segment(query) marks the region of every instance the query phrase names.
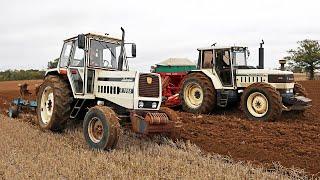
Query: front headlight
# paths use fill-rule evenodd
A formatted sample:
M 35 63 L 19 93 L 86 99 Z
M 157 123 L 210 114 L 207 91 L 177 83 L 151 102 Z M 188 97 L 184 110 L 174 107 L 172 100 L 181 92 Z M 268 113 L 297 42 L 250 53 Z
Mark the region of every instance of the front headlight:
M 155 102 L 152 103 L 152 108 L 155 109 L 157 108 L 157 103 Z
M 293 89 L 287 89 L 286 92 L 287 94 L 292 93 L 293 93 Z
M 141 108 L 143 108 L 144 104 L 142 101 L 139 101 L 138 103 L 138 107 Z

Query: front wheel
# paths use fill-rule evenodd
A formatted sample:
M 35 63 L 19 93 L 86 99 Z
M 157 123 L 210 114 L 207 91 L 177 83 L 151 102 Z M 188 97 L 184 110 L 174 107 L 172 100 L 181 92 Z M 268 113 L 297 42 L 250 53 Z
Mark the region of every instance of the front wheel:
M 120 132 L 120 125 L 117 117 L 114 111 L 111 109 L 107 107 L 103 106 L 96 106 L 94 107 L 89 109 L 84 119 L 83 126 L 83 130 L 85 139 L 89 146 L 94 149 L 110 150 L 115 148 L 117 144 L 119 138 Z
M 307 97 L 308 95 L 308 94 L 305 88 L 302 88 L 304 87 L 300 84 L 299 83 L 295 83 L 294 86 L 294 90 L 293 88 L 294 95 L 298 96 L 302 96 Z
M 308 95 L 308 94 L 305 88 L 303 88 L 303 86 L 299 83 L 295 83 L 294 86 L 293 92 L 295 96 L 302 96 L 307 97 Z M 294 110 L 293 113 L 297 115 L 303 115 L 304 111 L 305 113 L 305 108 L 304 110 Z
M 282 111 L 282 100 L 280 94 L 275 88 L 270 85 L 266 83 L 254 83 L 245 89 L 241 97 L 241 106 L 243 111 L 249 119 L 254 120 L 275 120 L 281 115 Z

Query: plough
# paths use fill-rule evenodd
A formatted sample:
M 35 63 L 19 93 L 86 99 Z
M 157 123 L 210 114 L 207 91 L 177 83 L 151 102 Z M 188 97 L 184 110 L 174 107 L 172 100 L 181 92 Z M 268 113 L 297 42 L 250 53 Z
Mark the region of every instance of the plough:
M 24 112 L 36 112 L 37 102 L 36 100 L 29 100 L 28 97 L 32 94 L 28 89 L 28 84 L 26 83 L 23 84 L 19 84 L 18 86 L 20 89 L 20 97 L 18 98 L 13 99 L 13 100 L 11 103 L 11 105 L 8 110 L 8 115 L 10 118 L 14 118 L 18 117 L 19 113 Z M 39 88 L 36 88 L 36 94 L 38 89 Z

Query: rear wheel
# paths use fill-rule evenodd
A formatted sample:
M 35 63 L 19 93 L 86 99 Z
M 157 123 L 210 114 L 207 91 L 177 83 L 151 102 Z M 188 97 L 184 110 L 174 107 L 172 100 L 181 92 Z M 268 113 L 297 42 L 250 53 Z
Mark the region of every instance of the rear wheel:
M 188 75 L 185 79 L 183 83 L 183 86 L 180 93 L 181 102 L 183 110 L 188 112 L 195 113 L 209 113 L 215 108 L 216 104 L 216 92 L 214 87 L 210 79 L 203 74 L 199 73 L 193 73 Z
M 70 115 L 72 99 L 71 92 L 69 88 L 68 83 L 62 80 L 59 76 L 48 75 L 45 79 L 41 86 L 40 86 L 37 98 L 38 105 L 37 110 L 37 117 L 41 128 L 56 131 L 60 131 L 64 129 Z
M 266 83 L 254 83 L 245 89 L 241 97 L 241 106 L 243 111 L 249 119 L 254 120 L 274 120 L 278 118 L 281 114 L 282 112 L 282 100 L 280 94 L 275 88 L 270 85 Z
M 97 149 L 110 150 L 115 148 L 119 139 L 120 131 L 120 125 L 117 117 L 115 112 L 109 108 L 104 106 L 96 106 L 94 107 L 89 109 L 84 119 L 83 126 L 83 130 L 85 139 L 88 144 L 91 148 Z

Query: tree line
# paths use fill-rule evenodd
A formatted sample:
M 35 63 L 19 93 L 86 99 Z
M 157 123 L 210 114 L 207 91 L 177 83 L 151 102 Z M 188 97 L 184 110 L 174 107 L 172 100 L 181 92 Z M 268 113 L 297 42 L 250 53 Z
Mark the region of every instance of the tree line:
M 287 61 L 286 69 L 295 72 L 306 72 L 310 80 L 315 79 L 315 74 L 320 68 L 320 45 L 319 41 L 315 40 L 305 39 L 297 42 L 298 46 L 294 49 L 287 50 L 289 56 L 284 57 Z M 0 71 L 0 81 L 23 80 L 42 79 L 45 73 L 45 71 L 30 69 L 32 70 L 12 70 Z M 57 67 L 58 62 L 60 58 L 57 58 L 48 62 L 48 69 Z
M 10 70 L 0 71 L 0 81 L 4 81 L 19 80 L 25 80 L 42 79 L 44 77 L 45 71 L 31 69 L 29 70 Z

